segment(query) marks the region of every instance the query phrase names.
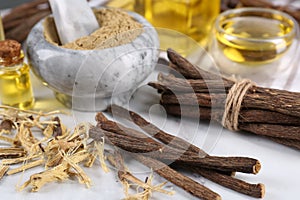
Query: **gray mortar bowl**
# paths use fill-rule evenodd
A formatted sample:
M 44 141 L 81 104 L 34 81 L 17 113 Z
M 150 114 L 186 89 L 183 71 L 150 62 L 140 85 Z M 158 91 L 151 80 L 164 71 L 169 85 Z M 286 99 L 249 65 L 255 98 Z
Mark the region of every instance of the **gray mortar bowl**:
M 49 43 L 44 36 L 44 19 L 40 21 L 34 26 L 29 35 L 26 42 L 26 52 L 30 66 L 36 76 L 45 84 L 54 91 L 56 98 L 66 106 L 73 109 L 83 111 L 101 111 L 107 108 L 108 105 L 114 103 L 120 105 L 127 104 L 132 93 L 153 71 L 158 59 L 159 49 L 159 39 L 154 27 L 143 17 L 133 12 L 127 12 L 142 25 L 145 31 L 130 43 L 111 48 L 90 50 L 76 50 L 68 49 Z

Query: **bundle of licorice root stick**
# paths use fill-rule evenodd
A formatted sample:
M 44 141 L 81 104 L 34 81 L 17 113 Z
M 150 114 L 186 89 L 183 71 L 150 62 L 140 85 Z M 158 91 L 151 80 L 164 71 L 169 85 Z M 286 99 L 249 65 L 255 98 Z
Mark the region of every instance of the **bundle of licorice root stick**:
M 260 162 L 254 158 L 244 157 L 227 157 L 211 156 L 196 146 L 191 144 L 186 141 L 171 134 L 165 132 L 149 122 L 136 113 L 115 105 L 113 105 L 108 110 L 114 118 L 119 117 L 128 120 L 139 127 L 140 130 L 130 128 L 114 121 L 108 120 L 103 113 L 98 113 L 96 117 L 97 125 L 89 130 L 89 136 L 97 141 L 101 141 L 104 137 L 106 142 L 111 144 L 119 148 L 144 165 L 148 167 L 167 180 L 180 187 L 191 194 L 203 200 L 221 200 L 220 195 L 192 179 L 182 174 L 180 170 L 188 171 L 192 173 L 196 173 L 218 184 L 243 194 L 258 198 L 263 198 L 265 191 L 264 184 L 251 184 L 234 177 L 236 172 L 252 174 L 257 174 L 261 167 Z
M 298 149 L 300 149 L 300 93 L 268 88 L 259 87 L 250 80 L 235 80 L 203 70 L 199 67 L 192 64 L 186 59 L 173 50 L 168 49 L 169 66 L 178 73 L 171 73 L 167 75 L 160 74 L 156 82 L 150 82 L 149 85 L 158 90 L 161 95 L 161 105 L 165 108 L 167 113 L 175 116 L 188 117 L 204 120 L 212 120 L 220 122 L 223 126 L 231 130 L 238 131 L 245 131 L 266 137 L 276 142 Z

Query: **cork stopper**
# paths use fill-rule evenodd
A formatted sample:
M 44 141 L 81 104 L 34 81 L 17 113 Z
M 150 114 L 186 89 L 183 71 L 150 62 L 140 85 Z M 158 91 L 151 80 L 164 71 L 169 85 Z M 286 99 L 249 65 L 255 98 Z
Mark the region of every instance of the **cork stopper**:
M 21 55 L 21 44 L 18 42 L 14 40 L 2 40 L 4 41 L 0 41 L 0 57 L 1 61 L 0 64 L 4 65 L 5 66 L 21 63 L 20 62 L 23 60 L 20 55 Z

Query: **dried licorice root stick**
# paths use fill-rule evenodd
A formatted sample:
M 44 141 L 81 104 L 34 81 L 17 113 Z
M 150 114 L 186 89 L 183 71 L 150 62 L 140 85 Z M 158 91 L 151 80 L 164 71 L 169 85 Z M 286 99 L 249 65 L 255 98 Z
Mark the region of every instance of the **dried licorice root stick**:
M 239 120 L 239 129 L 245 131 L 251 132 L 258 135 L 285 139 L 298 140 L 300 143 L 300 126 L 298 126 L 297 122 L 300 118 L 296 118 L 291 116 L 283 117 L 286 116 L 279 113 L 274 113 L 269 111 L 251 110 L 241 110 Z M 167 113 L 177 116 L 187 117 L 194 118 L 198 118 L 202 120 L 212 120 L 216 121 L 221 122 L 222 117 L 221 113 L 222 109 L 216 109 L 212 110 L 211 108 L 203 107 L 187 106 L 189 105 L 164 104 L 162 101 L 161 105 L 166 109 Z M 280 124 L 276 124 L 277 120 L 281 118 L 283 119 Z M 255 114 L 262 114 L 262 115 L 255 118 Z M 252 118 L 246 118 L 250 116 Z M 288 124 L 283 124 L 285 122 Z M 265 117 L 265 119 L 262 118 Z M 287 120 L 290 119 L 290 121 Z
M 6 38 L 13 39 L 14 39 L 20 42 L 24 41 L 28 35 L 31 29 L 37 22 L 51 13 L 49 10 L 44 10 L 42 11 L 37 13 L 28 18 L 27 18 L 26 22 L 24 22 L 20 24 L 14 28 L 6 31 L 5 36 L 6 34 Z
M 244 157 L 221 157 L 211 156 L 200 158 L 194 155 L 187 155 L 182 151 L 173 148 L 167 147 L 160 148 L 160 146 L 147 142 L 150 140 L 145 140 L 131 136 L 119 135 L 121 134 L 103 130 L 99 128 L 95 128 L 90 130 L 90 137 L 96 140 L 98 139 L 98 135 L 102 135 L 103 134 L 107 137 L 107 141 L 111 142 L 114 145 L 126 151 L 134 153 L 143 153 L 148 156 L 157 159 L 166 161 L 171 162 L 175 161 L 177 163 L 184 164 L 222 171 L 228 172 L 237 171 L 237 172 L 250 173 L 257 174 L 261 167 L 260 163 L 255 159 Z
M 300 118 L 289 116 L 279 113 L 271 111 L 262 110 L 256 109 L 244 109 L 240 111 L 239 124 L 247 123 L 262 124 L 272 124 L 292 126 L 296 126 L 300 124 Z M 194 105 L 190 105 L 168 104 L 161 100 L 160 104 L 164 107 L 167 113 L 177 116 L 192 118 L 199 118 L 202 120 L 213 120 L 219 122 L 221 122 L 223 114 L 224 109 L 220 108 L 215 108 L 211 109 L 210 107 L 205 107 Z
M 22 12 L 18 13 L 17 15 L 15 14 L 10 13 L 10 14 L 4 16 L 3 21 L 3 26 L 6 31 L 8 31 L 10 29 L 16 28 L 17 26 L 22 24 L 23 22 L 24 24 L 24 19 L 27 19 L 34 15 L 44 11 L 49 11 L 49 8 L 37 9 L 39 8 L 32 8 Z M 9 19 L 10 15 L 11 16 L 17 17 L 13 19 Z
M 147 121 L 142 117 L 139 114 L 116 105 L 111 105 L 107 111 L 111 113 L 115 116 L 121 117 L 133 122 L 145 131 L 157 139 L 161 141 L 166 144 L 170 144 L 174 147 L 187 149 L 189 151 L 196 153 L 199 151 L 204 152 L 200 155 L 206 154 L 204 151 L 182 139 L 175 136 L 169 134 L 161 130 L 154 125 Z M 225 187 L 250 196 L 258 198 L 262 198 L 265 192 L 265 188 L 263 184 L 250 184 L 244 181 L 234 178 L 229 175 L 212 170 L 208 170 L 206 169 L 187 166 L 179 166 L 175 164 L 175 167 L 180 168 L 185 168 L 190 171 L 197 173 L 204 177 Z M 185 148 L 190 145 L 190 148 Z
M 10 10 L 10 13 L 9 13 L 3 17 L 3 25 L 5 30 L 5 34 L 6 38 L 17 40 L 17 41 L 22 42 L 26 39 L 27 36 L 34 24 L 41 19 L 51 13 L 50 8 L 48 5 L 48 0 L 36 0 L 34 1 L 22 4 Z
M 142 137 L 136 137 L 131 134 L 132 130 L 123 126 L 119 125 L 115 123 L 104 123 L 98 125 L 98 128 L 90 129 L 90 137 L 97 140 L 97 133 L 102 136 L 104 134 L 108 139 L 112 143 L 122 149 L 130 152 L 137 153 L 147 153 L 147 156 L 162 160 L 169 161 L 196 166 L 212 169 L 220 171 L 230 172 L 234 171 L 246 173 L 251 173 L 256 174 L 260 171 L 261 166 L 258 160 L 252 158 L 242 157 L 226 157 L 208 156 L 201 158 L 197 155 L 167 146 L 163 146 L 163 145 L 146 136 Z
M 281 117 L 276 118 L 276 116 L 279 116 L 279 113 L 274 114 L 272 119 L 272 112 L 270 112 L 270 115 L 266 115 L 265 119 L 262 119 L 260 124 L 258 120 L 257 113 L 261 114 L 260 110 L 240 110 L 239 126 L 240 130 L 244 130 L 258 135 L 265 136 L 273 141 L 296 149 L 300 149 L 300 140 L 286 138 L 299 138 L 299 131 L 297 131 L 298 127 L 293 127 L 292 125 L 296 124 L 299 119 L 294 117 L 288 116 L 284 119 Z M 199 107 L 199 109 L 195 108 L 195 106 L 168 104 L 161 104 L 165 109 L 167 113 L 175 116 L 182 117 L 199 118 L 199 114 L 201 120 L 215 120 L 219 122 L 221 121 L 221 117 L 220 113 L 216 112 L 211 113 L 211 109 L 206 107 Z M 276 125 L 278 118 L 282 118 L 281 124 Z M 259 128 L 255 127 L 258 126 Z
M 112 105 L 106 110 L 111 113 L 114 117 L 115 116 L 121 117 L 133 122 L 146 132 L 155 138 L 159 140 L 165 144 L 170 145 L 175 148 L 179 148 L 188 151 L 196 153 L 199 157 L 204 157 L 209 155 L 201 149 L 194 145 L 182 139 L 167 133 L 159 129 L 159 128 L 147 121 L 135 112 L 127 110 L 126 109 L 116 105 Z
M 250 124 L 240 124 L 239 126 L 240 130 L 244 130 L 250 132 L 252 132 L 256 134 L 264 136 L 273 137 L 284 139 L 298 140 L 300 143 L 300 126 L 289 126 L 273 124 L 256 124 L 252 123 Z
M 224 110 L 224 106 L 226 101 L 226 94 L 224 93 L 211 93 L 213 94 L 207 93 L 180 93 L 176 94 L 170 93 L 163 93 L 161 96 L 161 100 L 162 104 L 171 104 L 190 105 L 196 105 L 204 107 L 208 107 L 223 108 Z
M 24 18 L 24 14 L 32 9 L 38 9 L 38 6 L 48 3 L 48 0 L 36 0 L 26 3 L 23 4 L 12 9 L 9 14 L 5 15 L 3 19 L 4 23 L 6 21 L 9 21 L 20 18 Z
M 157 82 L 151 82 L 147 84 L 153 87 L 162 90 L 168 93 L 172 92 L 178 95 L 181 93 L 188 93 L 189 96 L 192 97 L 193 104 L 197 103 L 197 93 L 208 93 L 213 94 L 212 98 L 216 103 L 220 103 L 220 101 L 225 101 L 226 99 L 225 93 L 233 86 L 229 81 L 230 80 L 223 79 L 223 81 L 216 79 L 186 79 L 178 78 L 172 75 L 167 75 L 159 74 Z M 242 107 L 247 108 L 253 108 L 265 110 L 274 111 L 287 115 L 298 117 L 300 117 L 300 93 L 284 91 L 283 90 L 264 88 L 252 86 L 245 95 L 242 103 Z M 205 98 L 203 95 L 199 97 Z
M 214 80 L 192 79 L 186 79 L 178 78 L 172 75 L 167 75 L 159 74 L 158 77 L 158 81 L 156 82 L 151 82 L 147 84 L 156 89 L 159 89 L 165 92 L 182 93 L 213 93 L 211 92 L 218 93 L 225 93 L 231 86 L 231 84 L 223 81 L 218 80 Z
M 167 109 L 168 113 L 178 116 L 190 117 L 194 118 L 198 118 L 206 120 L 213 120 L 221 122 L 224 110 L 225 98 L 225 94 L 192 93 L 179 94 L 161 93 L 161 99 L 160 103 Z M 245 123 L 272 124 L 293 126 L 297 127 L 300 123 L 300 118 L 268 110 L 264 110 L 256 108 L 251 108 L 250 106 L 240 110 L 239 116 L 239 123 Z M 296 129 L 294 132 L 297 133 Z
M 261 166 L 258 160 L 252 158 L 242 157 L 226 157 L 208 156 L 201 158 L 196 154 L 189 152 L 185 152 L 185 150 L 180 149 L 176 148 L 176 149 L 169 146 L 165 146 L 142 133 L 133 129 L 128 128 L 117 123 L 107 120 L 102 113 L 98 113 L 95 119 L 99 122 L 97 126 L 101 129 L 95 130 L 101 133 L 106 135 L 113 144 L 127 151 L 137 153 L 147 153 L 147 155 L 158 159 L 178 162 L 217 170 L 222 171 L 237 171 L 247 173 L 252 173 L 256 174 L 260 171 Z
M 211 170 L 207 170 L 205 169 L 187 166 L 177 166 L 173 164 L 171 167 L 176 169 L 178 168 L 182 168 L 198 174 L 216 183 L 225 187 L 233 190 L 240 193 L 257 198 L 263 198 L 265 194 L 265 188 L 264 184 L 258 183 L 260 184 L 251 184 L 233 177 L 229 176 L 225 174 L 221 174 Z
M 206 187 L 191 179 L 179 173 L 171 168 L 165 164 L 157 160 L 137 154 L 133 157 L 143 164 L 147 166 L 153 170 L 158 174 L 179 187 L 180 187 L 194 196 L 195 196 L 202 199 L 203 200 L 221 200 L 221 199 L 220 195 L 214 192 Z
M 202 157 L 209 156 L 208 154 L 201 149 L 194 145 L 180 138 L 165 132 L 149 122 L 136 113 L 132 111 L 130 111 L 122 107 L 115 105 L 111 105 L 111 106 L 107 108 L 107 111 L 111 113 L 114 117 L 115 116 L 121 117 L 136 124 L 137 125 L 147 133 L 161 142 L 171 147 L 185 151 L 195 155 L 196 156 Z M 105 122 L 101 124 L 105 130 L 105 123 L 109 123 L 106 118 L 101 117 L 103 116 L 98 116 L 97 119 L 98 122 Z M 131 134 L 136 136 L 137 137 L 143 138 L 146 136 L 134 130 L 131 130 Z M 216 172 L 232 176 L 236 173 L 234 172 L 216 171 Z M 119 125 L 118 125 L 120 129 L 124 130 L 123 126 Z M 112 129 L 107 129 L 110 130 Z
M 120 117 L 134 123 L 151 136 L 163 143 L 173 148 L 182 150 L 188 152 L 197 156 L 201 157 L 210 156 L 205 151 L 183 139 L 176 136 L 170 134 L 160 129 L 153 124 L 149 122 L 138 114 L 132 111 L 126 109 L 117 105 L 112 105 L 108 107 L 106 111 L 110 113 L 114 116 Z M 216 172 L 234 176 L 235 172 L 216 171 Z M 137 136 L 140 137 L 142 136 Z
M 188 61 L 188 60 L 181 56 L 178 56 L 178 53 L 171 49 L 168 49 L 167 51 L 167 55 L 170 61 L 171 61 L 170 66 L 171 67 L 176 71 L 182 74 L 185 78 L 190 79 L 196 79 L 215 80 L 223 80 L 223 78 L 218 75 L 208 72 L 198 67 L 196 67 Z M 229 80 L 226 79 L 225 81 L 232 86 L 234 83 L 233 81 Z

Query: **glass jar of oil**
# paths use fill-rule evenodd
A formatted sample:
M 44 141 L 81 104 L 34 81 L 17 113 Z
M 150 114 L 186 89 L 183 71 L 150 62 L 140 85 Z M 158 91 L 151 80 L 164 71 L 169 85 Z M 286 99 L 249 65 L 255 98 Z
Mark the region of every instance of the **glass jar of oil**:
M 21 45 L 17 41 L 11 40 L 4 40 L 0 42 L 0 97 L 2 105 L 13 106 L 22 109 L 30 109 L 34 104 L 34 100 L 29 70 L 30 70 L 29 66 L 23 62 L 24 56 L 23 52 L 21 50 Z
M 153 26 L 157 28 L 160 39 L 161 48 L 166 49 L 170 47 L 180 52 L 189 49 L 191 44 L 191 40 L 195 41 L 203 47 L 207 45 L 209 34 L 214 20 L 218 15 L 220 11 L 220 0 L 135 0 L 134 10 L 144 16 Z
M 295 36 L 295 27 L 297 23 L 293 19 L 292 17 L 282 12 L 276 10 L 263 8 L 241 8 L 237 9 L 229 10 L 220 15 L 217 19 L 215 23 L 214 33 L 216 41 L 216 47 L 229 59 L 235 62 L 253 65 L 254 64 L 263 64 L 271 62 L 281 57 L 290 47 Z

